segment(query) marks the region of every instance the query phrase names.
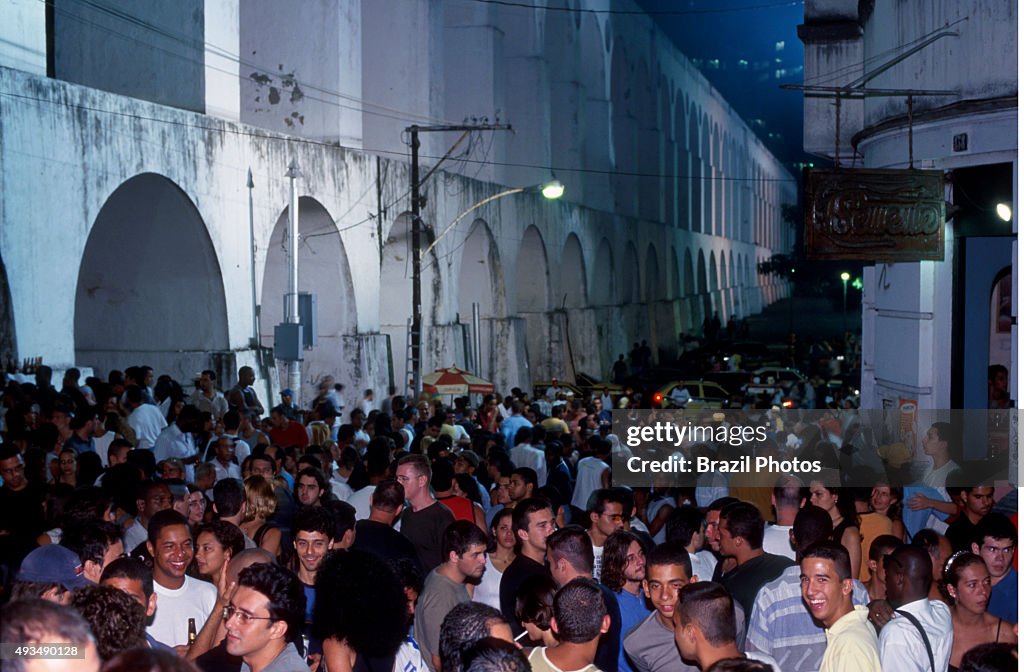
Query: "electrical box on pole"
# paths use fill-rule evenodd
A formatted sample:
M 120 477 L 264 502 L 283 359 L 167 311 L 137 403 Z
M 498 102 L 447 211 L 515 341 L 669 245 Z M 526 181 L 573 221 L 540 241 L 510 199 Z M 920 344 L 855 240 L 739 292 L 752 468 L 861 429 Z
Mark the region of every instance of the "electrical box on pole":
M 303 360 L 303 324 L 283 323 L 275 326 L 274 331 L 274 359 L 291 362 Z
M 317 345 L 318 332 L 317 323 L 317 300 L 315 294 L 304 292 L 297 293 L 299 324 L 303 326 L 302 335 L 302 344 L 305 349 L 311 349 Z M 284 296 L 285 314 L 288 315 L 288 297 Z

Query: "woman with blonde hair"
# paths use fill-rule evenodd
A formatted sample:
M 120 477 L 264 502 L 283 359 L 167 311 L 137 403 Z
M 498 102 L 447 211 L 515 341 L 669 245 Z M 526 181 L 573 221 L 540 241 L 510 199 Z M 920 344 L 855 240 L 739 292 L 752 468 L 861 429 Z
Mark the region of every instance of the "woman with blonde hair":
M 241 530 L 256 543 L 257 547 L 268 551 L 279 558 L 281 551 L 281 530 L 270 519 L 276 511 L 277 502 L 272 483 L 261 476 L 256 475 L 245 478 L 244 485 L 246 494 L 247 508 L 246 516 L 240 526 Z

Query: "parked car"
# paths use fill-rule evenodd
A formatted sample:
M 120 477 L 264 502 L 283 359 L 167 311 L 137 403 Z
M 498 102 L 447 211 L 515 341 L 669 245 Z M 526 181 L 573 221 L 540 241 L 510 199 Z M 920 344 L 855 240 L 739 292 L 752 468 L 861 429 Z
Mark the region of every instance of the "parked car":
M 808 378 L 798 370 L 787 367 L 765 367 L 754 371 L 751 375 L 751 381 L 744 389 L 744 393 L 756 396 L 762 394 L 774 395 L 780 389 L 784 394 L 789 392 L 796 383 L 801 382 L 808 383 Z
M 652 398 L 652 406 L 656 408 L 682 408 L 697 409 L 722 408 L 727 404 L 731 395 L 725 388 L 715 382 L 702 380 L 684 380 L 682 381 L 674 381 L 663 386 L 656 391 Z M 685 406 L 674 404 L 671 398 L 672 391 L 679 383 L 690 393 L 690 400 Z

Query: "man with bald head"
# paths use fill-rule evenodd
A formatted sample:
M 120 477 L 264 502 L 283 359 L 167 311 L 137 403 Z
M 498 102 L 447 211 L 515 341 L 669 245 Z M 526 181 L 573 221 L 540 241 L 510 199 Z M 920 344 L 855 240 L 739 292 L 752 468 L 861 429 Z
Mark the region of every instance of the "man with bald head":
M 886 581 L 887 598 L 895 610 L 893 618 L 882 629 L 878 640 L 883 672 L 936 672 L 947 669 L 952 647 L 952 622 L 949 608 L 943 602 L 928 600 L 932 579 L 932 561 L 927 551 L 920 547 L 903 544 L 883 559 Z

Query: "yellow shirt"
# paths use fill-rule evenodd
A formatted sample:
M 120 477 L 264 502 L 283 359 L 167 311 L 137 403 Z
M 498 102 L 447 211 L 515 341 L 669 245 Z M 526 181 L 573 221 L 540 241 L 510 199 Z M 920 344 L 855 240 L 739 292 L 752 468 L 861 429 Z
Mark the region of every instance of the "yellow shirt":
M 878 639 L 874 628 L 867 620 L 868 612 L 866 607 L 857 605 L 854 610 L 840 618 L 832 627 L 825 630 L 827 642 L 827 646 L 819 672 L 882 672 L 878 646 Z
M 528 657 L 532 672 L 570 672 L 564 671 L 554 665 L 548 658 L 546 654 L 546 647 L 538 647 L 533 649 Z M 592 663 L 582 668 L 573 672 L 602 672 Z

